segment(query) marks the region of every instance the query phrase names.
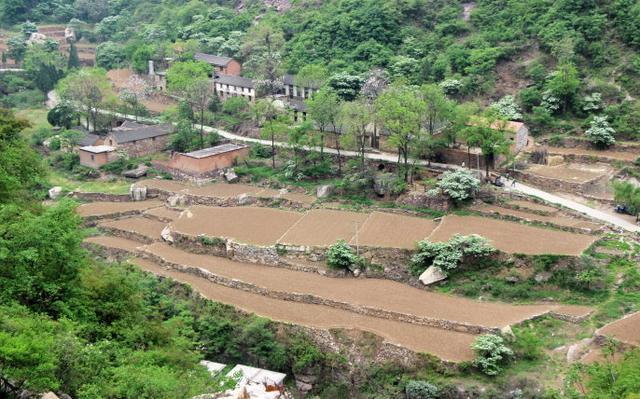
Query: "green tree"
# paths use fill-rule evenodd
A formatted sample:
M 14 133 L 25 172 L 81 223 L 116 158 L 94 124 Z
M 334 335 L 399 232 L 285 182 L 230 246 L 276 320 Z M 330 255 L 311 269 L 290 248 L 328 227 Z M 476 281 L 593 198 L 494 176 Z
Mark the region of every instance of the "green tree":
M 327 85 L 332 88 L 342 101 L 353 101 L 359 94 L 364 82 L 360 76 L 349 74 L 345 72 L 341 72 L 333 75 L 327 80 Z
M 476 193 L 480 186 L 480 181 L 469 171 L 465 169 L 458 169 L 451 171 L 447 171 L 442 174 L 440 179 L 437 184 L 438 188 L 456 202 L 460 202 L 470 199 Z
M 408 161 L 413 144 L 418 140 L 421 133 L 424 117 L 425 103 L 417 91 L 410 87 L 397 83 L 392 85 L 378 97 L 376 104 L 377 114 L 384 127 L 389 131 L 390 135 L 389 142 L 397 147 L 399 152 L 398 164 L 401 157 L 403 161 L 403 167 L 404 177 L 408 182 L 409 176 L 409 168 Z
M 487 117 L 477 119 L 472 126 L 467 127 L 460 132 L 469 148 L 479 148 L 483 155 L 485 166 L 485 176 L 489 177 L 489 168 L 493 166 L 496 157 L 500 155 L 508 155 L 510 150 L 510 143 L 506 136 L 506 121 L 497 120 L 488 115 Z
M 107 102 L 115 99 L 111 84 L 107 78 L 106 73 L 103 69 L 97 68 L 83 68 L 70 74 L 58 82 L 57 91 L 62 99 L 70 103 L 75 105 L 79 112 L 86 114 L 87 130 L 93 123 L 93 130 L 97 132 L 98 126 L 98 115 L 101 107 Z
M 72 105 L 66 102 L 61 102 L 51 109 L 47 114 L 47 121 L 53 126 L 57 126 L 62 127 L 66 129 L 70 129 L 78 119 L 78 114 Z
M 286 129 L 286 121 L 281 114 L 281 112 L 271 99 L 265 98 L 265 99 L 258 100 L 253 108 L 254 116 L 258 125 L 261 129 L 261 135 L 271 141 L 271 147 L 272 169 L 276 167 L 275 159 L 276 155 L 276 146 L 275 144 L 277 135 Z
M 80 61 L 77 48 L 75 44 L 76 43 L 71 43 L 69 47 L 69 52 L 67 66 L 68 69 L 75 69 L 80 67 Z
M 114 42 L 107 41 L 100 44 L 96 47 L 96 66 L 107 69 L 107 70 L 121 68 L 126 65 L 126 55 L 123 46 Z
M 503 338 L 497 335 L 488 334 L 477 337 L 472 347 L 476 355 L 474 363 L 481 371 L 487 375 L 492 376 L 498 375 L 502 371 L 502 367 L 513 355 L 513 351 L 504 344 Z
M 577 69 L 573 64 L 565 63 L 558 66 L 558 68 L 551 75 L 545 86 L 553 95 L 561 100 L 563 113 L 566 113 L 569 107 L 574 101 L 580 87 L 580 80 Z
M 196 115 L 198 115 L 200 124 L 200 149 L 204 148 L 204 130 L 205 116 L 212 97 L 214 94 L 212 82 L 207 78 L 199 78 L 191 81 L 185 88 L 183 92 L 183 95 L 185 99 L 190 105 Z
M 27 50 L 27 46 L 26 42 L 23 37 L 17 36 L 12 36 L 7 42 L 7 55 L 17 63 L 21 63 L 25 55 Z
M 192 82 L 207 79 L 212 72 L 212 68 L 211 65 L 203 62 L 188 61 L 184 62 L 175 62 L 167 71 L 167 82 L 169 90 L 175 93 L 183 93 L 191 86 Z
M 328 128 L 336 125 L 336 121 L 339 115 L 340 109 L 340 101 L 336 93 L 332 90 L 328 88 L 322 88 L 306 101 L 308 115 L 315 123 L 320 135 L 319 141 L 320 145 L 320 154 L 322 159 L 324 156 L 325 135 Z
M 615 130 L 610 126 L 606 116 L 595 116 L 590 123 L 590 127 L 585 133 L 585 135 L 593 145 L 599 148 L 605 148 L 615 144 Z
M 54 88 L 56 84 L 64 75 L 64 70 L 65 62 L 61 55 L 57 51 L 53 52 L 47 51 L 41 46 L 31 45 L 27 51 L 24 59 L 23 66 L 27 74 L 34 83 L 37 88 L 46 94 Z
M 339 241 L 331 245 L 326 252 L 327 263 L 330 267 L 338 269 L 350 270 L 355 265 L 359 262 L 359 257 L 349 245 L 343 240 L 339 240 Z
M 351 102 L 345 102 L 340 109 L 340 117 L 346 130 L 346 139 L 354 143 L 356 149 L 359 155 L 360 161 L 361 171 L 365 172 L 365 156 L 367 140 L 369 132 L 369 127 L 372 122 L 373 118 L 369 104 L 363 99 L 358 99 Z

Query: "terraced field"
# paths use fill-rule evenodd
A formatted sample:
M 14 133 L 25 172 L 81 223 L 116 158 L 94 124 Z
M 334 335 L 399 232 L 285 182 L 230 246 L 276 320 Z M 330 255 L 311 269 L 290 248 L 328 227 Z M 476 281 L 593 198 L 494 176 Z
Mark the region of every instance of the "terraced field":
M 595 230 L 601 227 L 599 224 L 575 218 L 555 215 L 551 216 L 546 216 L 526 211 L 527 210 L 512 209 L 490 204 L 483 204 L 481 205 L 475 206 L 471 209 L 488 214 L 495 214 L 514 217 L 520 219 L 548 224 L 563 227 L 569 227 L 577 229 L 582 229 Z
M 615 321 L 603 327 L 596 332 L 596 335 L 606 336 L 627 344 L 634 346 L 640 346 L 640 312 L 637 312 Z
M 175 231 L 196 236 L 203 234 L 213 237 L 227 237 L 243 242 L 268 246 L 284 242 L 297 245 L 327 245 L 339 238 L 369 246 L 411 248 L 416 241 L 424 237 L 446 239 L 453 231 L 465 234 L 472 232 L 483 233 L 478 226 L 502 233 L 484 234 L 502 246 L 515 246 L 517 241 L 508 241 L 516 234 L 551 234 L 541 251 L 557 248 L 579 251 L 575 242 L 571 248 L 566 243 L 567 237 L 592 240 L 592 236 L 579 235 L 486 218 L 475 217 L 447 216 L 440 222 L 424 218 L 378 212 L 362 213 L 320 209 L 303 212 L 296 212 L 270 208 L 193 206 L 181 212 L 166 208 L 156 201 L 125 203 L 95 203 L 82 205 L 78 210 L 84 217 L 116 215 L 119 219 L 103 220 L 97 225 L 101 230 L 117 236 L 97 236 L 88 238 L 86 242 L 135 257 L 135 263 L 144 270 L 188 284 L 208 298 L 279 321 L 319 328 L 353 328 L 375 333 L 388 342 L 420 352 L 427 352 L 446 360 L 457 362 L 472 359 L 470 346 L 477 334 L 501 329 L 546 314 L 577 318 L 587 317 L 591 309 L 585 307 L 549 304 L 513 305 L 503 303 L 478 301 L 431 292 L 389 280 L 367 278 L 334 278 L 316 273 L 235 261 L 226 258 L 191 253 L 167 244 L 160 237 L 161 231 L 168 225 Z M 527 250 L 528 243 L 519 243 L 518 251 Z M 135 211 L 123 219 L 122 212 Z

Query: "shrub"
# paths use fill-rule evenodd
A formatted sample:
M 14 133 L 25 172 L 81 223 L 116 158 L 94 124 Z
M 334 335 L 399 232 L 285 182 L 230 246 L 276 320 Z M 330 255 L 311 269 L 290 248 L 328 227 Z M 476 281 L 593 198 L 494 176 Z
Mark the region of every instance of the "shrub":
M 432 265 L 440 268 L 445 274 L 456 269 L 466 258 L 474 258 L 479 259 L 493 254 L 495 250 L 488 242 L 485 238 L 478 235 L 472 235 L 466 236 L 456 235 L 447 242 L 437 242 L 435 243 L 425 240 L 418 242 L 416 254 L 411 259 L 411 270 L 413 274 L 418 275 L 422 273 L 425 269 Z
M 596 116 L 590 123 L 590 128 L 585 132 L 585 136 L 588 138 L 591 143 L 598 147 L 604 148 L 613 145 L 616 141 L 614 136 L 616 131 L 610 126 L 606 116 Z
M 498 102 L 491 104 L 491 108 L 497 112 L 501 116 L 509 120 L 522 120 L 522 114 L 520 108 L 516 102 L 513 96 L 507 95 L 500 99 Z
M 351 247 L 343 240 L 340 240 L 334 244 L 330 246 L 326 253 L 327 260 L 327 264 L 331 267 L 338 269 L 343 269 L 350 270 L 355 264 L 359 262 L 360 258 L 356 255 Z
M 425 381 L 412 380 L 408 382 L 405 388 L 405 392 L 407 399 L 434 399 L 438 398 L 438 389 L 435 385 Z
M 199 236 L 199 240 L 203 245 L 212 246 L 217 246 L 224 245 L 225 242 L 224 239 L 217 237 Z
M 250 149 L 250 153 L 251 157 L 256 158 L 261 158 L 266 159 L 271 158 L 272 152 L 271 153 L 271 148 L 268 146 L 263 145 L 259 143 L 256 143 L 252 145 Z
M 441 179 L 437 184 L 437 187 L 454 201 L 464 201 L 472 197 L 473 195 L 478 189 L 480 185 L 480 181 L 470 173 L 472 172 L 465 169 L 456 169 L 456 170 L 444 172 Z
M 492 334 L 487 334 L 477 337 L 472 347 L 472 348 L 476 355 L 474 362 L 474 365 L 487 375 L 492 376 L 498 375 L 502 370 L 501 366 L 505 364 L 509 358 L 513 356 L 513 351 L 505 345 L 502 337 Z

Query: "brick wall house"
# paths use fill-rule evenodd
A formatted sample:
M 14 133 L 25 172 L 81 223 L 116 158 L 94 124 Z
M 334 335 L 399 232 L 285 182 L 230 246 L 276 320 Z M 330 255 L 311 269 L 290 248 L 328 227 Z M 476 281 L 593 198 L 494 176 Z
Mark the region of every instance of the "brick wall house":
M 214 72 L 214 76 L 228 75 L 229 76 L 240 76 L 241 72 L 241 64 L 237 61 L 231 58 L 227 57 L 213 55 L 202 53 L 195 53 L 193 58 L 197 61 L 205 62 L 213 66 Z
M 102 144 L 123 150 L 131 157 L 140 157 L 165 150 L 169 145 L 174 129 L 173 125 L 169 124 L 149 125 L 140 124 L 135 122 L 126 121 L 122 126 L 115 128 L 102 140 Z
M 240 145 L 229 143 L 188 153 L 174 153 L 167 166 L 172 169 L 174 169 L 189 175 L 201 176 L 210 175 L 220 169 L 224 169 L 234 166 L 239 161 L 247 158 L 249 154 L 249 147 L 245 145 Z

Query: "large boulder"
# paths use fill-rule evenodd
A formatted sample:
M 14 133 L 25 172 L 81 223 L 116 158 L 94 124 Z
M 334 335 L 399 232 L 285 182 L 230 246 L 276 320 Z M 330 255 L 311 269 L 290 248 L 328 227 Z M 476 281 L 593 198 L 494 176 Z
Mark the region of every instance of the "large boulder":
M 129 194 L 130 198 L 134 201 L 142 201 L 146 200 L 147 196 L 147 187 L 145 186 L 137 186 L 133 184 L 132 183 L 129 190 Z
M 48 190 L 48 195 L 50 199 L 54 200 L 58 198 L 59 198 L 63 191 L 62 187 L 58 186 L 55 186 Z
M 224 174 L 224 176 L 225 180 L 229 183 L 234 183 L 238 181 L 239 179 L 238 175 L 235 173 L 234 169 L 227 169 Z
M 161 233 L 161 238 L 165 241 L 169 243 L 173 243 L 174 241 L 174 239 L 171 233 L 172 233 L 171 229 L 169 225 L 168 225 L 166 226 L 165 226 Z
M 246 193 L 243 193 L 238 196 L 238 205 L 244 206 L 245 205 L 249 205 L 254 203 L 258 200 L 254 197 L 250 196 Z
M 430 266 L 420 275 L 419 279 L 423 284 L 427 286 L 446 279 L 447 277 L 445 273 L 438 267 L 434 266 Z
M 133 178 L 139 178 L 144 176 L 147 174 L 149 167 L 146 167 L 148 166 L 142 164 L 137 167 L 137 168 L 125 171 L 122 173 L 124 177 Z
M 334 191 L 335 187 L 332 185 L 319 185 L 316 190 L 316 194 L 317 198 L 326 198 L 332 195 Z
M 187 202 L 186 197 L 182 194 L 175 194 L 167 198 L 167 202 L 168 206 L 173 207 L 178 207 L 185 206 Z

